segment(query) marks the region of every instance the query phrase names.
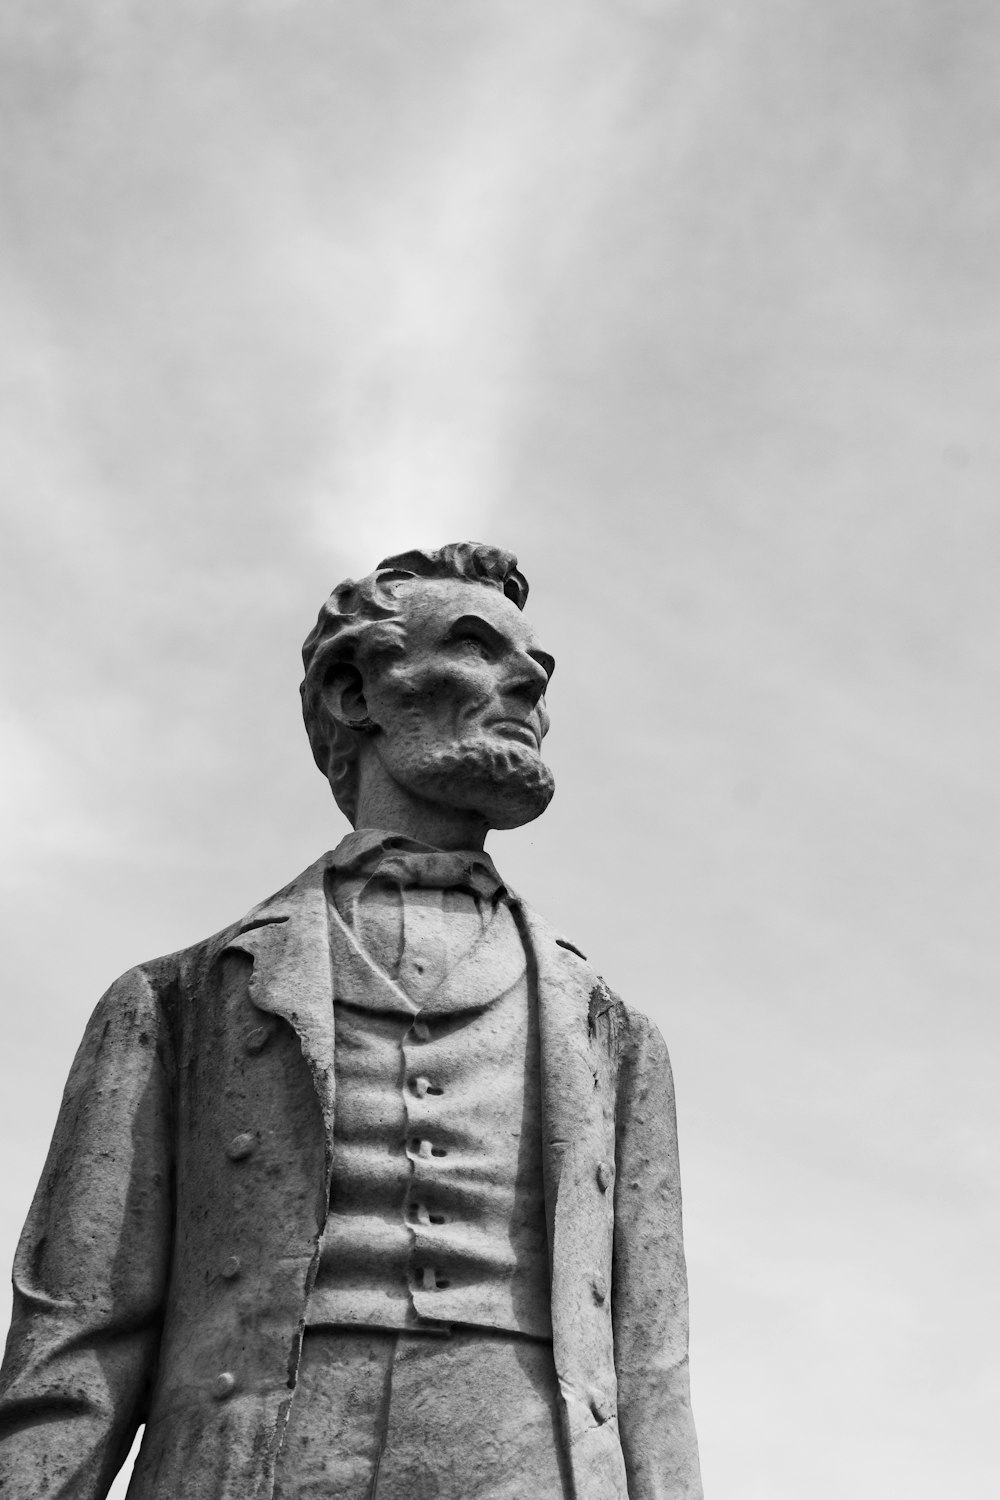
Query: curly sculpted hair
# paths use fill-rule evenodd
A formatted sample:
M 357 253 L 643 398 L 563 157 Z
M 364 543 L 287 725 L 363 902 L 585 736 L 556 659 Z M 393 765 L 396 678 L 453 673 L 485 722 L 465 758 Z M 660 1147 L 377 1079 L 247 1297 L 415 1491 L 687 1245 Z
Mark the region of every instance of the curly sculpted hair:
M 328 780 L 338 805 L 354 825 L 357 808 L 358 760 L 364 731 L 340 723 L 329 713 L 323 692 L 336 668 L 347 662 L 364 673 L 380 658 L 401 653 L 405 648 L 404 608 L 398 594 L 406 584 L 418 579 L 458 579 L 499 589 L 522 611 L 529 591 L 514 554 L 488 544 L 461 542 L 433 550 L 416 549 L 384 559 L 371 574 L 357 581 L 347 579 L 336 587 L 320 611 L 317 622 L 302 649 L 305 676 L 300 688 L 304 721 L 315 761 Z

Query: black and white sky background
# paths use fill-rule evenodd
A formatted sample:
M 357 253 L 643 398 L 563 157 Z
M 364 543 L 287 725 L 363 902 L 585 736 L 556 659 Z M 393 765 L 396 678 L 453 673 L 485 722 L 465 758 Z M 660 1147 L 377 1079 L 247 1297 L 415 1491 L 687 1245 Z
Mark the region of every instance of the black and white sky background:
M 997 1021 L 1000 279 L 1000 11 L 987 0 L 177 0 L 7 0 L 0 15 L 2 303 L 4 966 L 0 1260 L 9 1264 L 85 1016 L 116 973 L 226 925 L 347 831 L 312 763 L 298 716 L 299 646 L 329 588 L 395 549 L 473 537 L 516 550 L 533 588 L 528 608 L 559 664 L 550 697 L 556 800 L 540 823 L 490 841 L 499 869 L 665 1031 L 677 1073 L 691 1293 L 693 1382 L 707 1490 L 714 1500 L 982 1500 L 995 1492 L 998 1396 Z

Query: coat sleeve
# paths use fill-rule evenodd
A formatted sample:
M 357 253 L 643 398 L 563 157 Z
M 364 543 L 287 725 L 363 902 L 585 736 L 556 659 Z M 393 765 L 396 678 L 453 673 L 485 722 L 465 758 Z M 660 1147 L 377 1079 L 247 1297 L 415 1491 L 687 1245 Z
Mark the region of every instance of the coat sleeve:
M 0 1491 L 7 1500 L 102 1500 L 126 1457 L 141 1420 L 155 1362 L 170 1254 L 172 1154 L 169 1075 L 170 1051 L 162 1010 L 146 972 L 138 968 L 111 986 L 92 1017 L 70 1073 L 44 1171 L 17 1249 L 14 1267 L 14 1314 L 0 1376 Z
M 682 1235 L 680 1184 L 673 1082 L 666 1046 L 655 1027 L 645 1017 L 622 1007 L 620 1068 L 616 1120 L 616 1177 L 612 1299 L 620 1433 L 627 1471 L 629 1500 L 700 1500 L 703 1494 L 689 1392 L 687 1287 Z

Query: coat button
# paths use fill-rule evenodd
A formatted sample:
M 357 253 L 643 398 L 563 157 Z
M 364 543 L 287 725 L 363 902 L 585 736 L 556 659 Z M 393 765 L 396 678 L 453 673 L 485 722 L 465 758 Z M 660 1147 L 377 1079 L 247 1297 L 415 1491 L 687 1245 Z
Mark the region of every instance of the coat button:
M 263 1026 L 258 1026 L 245 1035 L 244 1044 L 246 1052 L 252 1054 L 259 1054 L 267 1044 L 270 1036 L 271 1027 Z
M 241 1262 L 238 1256 L 232 1255 L 224 1263 L 221 1269 L 221 1275 L 226 1279 L 233 1279 L 239 1275 L 241 1268 Z
M 596 1274 L 592 1279 L 592 1289 L 594 1300 L 598 1305 L 602 1305 L 606 1302 L 608 1293 L 608 1288 L 606 1279 L 601 1274 Z
M 242 1160 L 250 1156 L 256 1148 L 256 1138 L 251 1132 L 243 1132 L 235 1136 L 230 1142 L 227 1148 L 227 1153 L 231 1160 L 235 1161 Z
M 614 1178 L 614 1168 L 610 1163 L 602 1162 L 598 1164 L 596 1174 L 598 1184 L 602 1192 L 607 1192 Z
M 213 1389 L 215 1400 L 227 1400 L 234 1392 L 237 1384 L 235 1376 L 230 1372 L 222 1372 L 216 1378 Z

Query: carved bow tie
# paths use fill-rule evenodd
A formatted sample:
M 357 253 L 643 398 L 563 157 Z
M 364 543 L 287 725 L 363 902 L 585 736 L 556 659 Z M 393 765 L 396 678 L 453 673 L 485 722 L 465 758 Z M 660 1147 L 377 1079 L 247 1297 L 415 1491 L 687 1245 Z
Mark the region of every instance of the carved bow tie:
M 506 889 L 488 855 L 481 851 L 444 851 L 395 835 L 371 844 L 366 843 L 354 851 L 345 851 L 345 856 L 335 860 L 334 867 L 338 875 L 363 879 L 366 883 L 377 880 L 397 885 L 401 888 L 418 887 L 442 890 L 462 889 L 489 901 Z

